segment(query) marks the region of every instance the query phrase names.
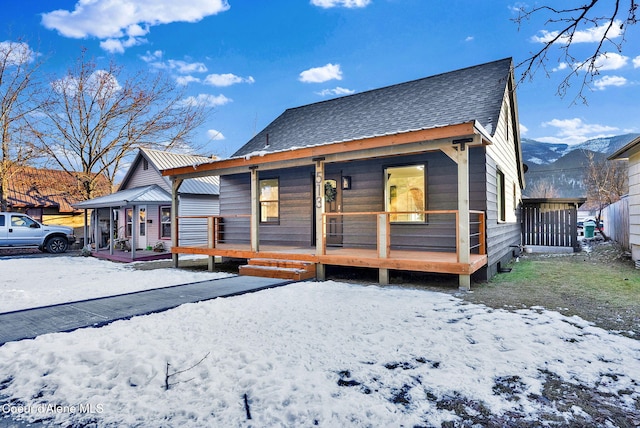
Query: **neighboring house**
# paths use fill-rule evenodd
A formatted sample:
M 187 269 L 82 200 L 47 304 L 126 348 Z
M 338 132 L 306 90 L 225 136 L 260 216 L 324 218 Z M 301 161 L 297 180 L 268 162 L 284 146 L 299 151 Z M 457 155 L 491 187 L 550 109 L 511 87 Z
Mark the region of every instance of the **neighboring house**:
M 155 258 L 135 251 L 151 249 L 163 250 L 166 257 L 171 247 L 172 191 L 170 179 L 162 176 L 161 170 L 211 161 L 208 157 L 179 154 L 149 149 L 140 149 L 119 187 L 118 191 L 109 195 L 75 204 L 76 209 L 93 210 L 90 235 L 95 251 L 106 250 L 95 255 L 111 258 L 106 254 L 113 256 L 116 250 L 124 250 L 132 252 L 124 258 L 132 259 Z M 179 216 L 201 216 L 219 213 L 219 182 L 217 177 L 204 177 L 185 181 L 179 193 L 180 207 Z M 197 245 L 206 242 L 206 219 L 193 218 L 184 221 L 181 227 L 182 243 Z
M 61 170 L 43 169 L 31 167 L 21 167 L 9 175 L 8 188 L 5 192 L 9 211 L 17 211 L 25 213 L 37 220 L 44 223 L 57 224 L 80 228 L 83 224 L 82 210 L 75 209 L 72 205 L 82 200 L 81 181 L 78 176 Z M 111 187 L 106 177 L 101 177 L 97 184 L 96 195 L 103 195 L 111 193 Z
M 608 157 L 609 160 L 628 160 L 628 184 L 629 188 L 628 201 L 628 209 L 629 221 L 628 225 L 629 231 L 629 244 L 631 248 L 632 258 L 636 263 L 636 266 L 640 266 L 640 137 L 638 137 Z
M 177 254 L 190 253 L 246 258 L 250 265 L 266 265 L 273 271 L 287 263 L 255 259 L 297 260 L 315 264 L 317 278 L 324 279 L 326 265 L 356 266 L 378 269 L 380 282 L 387 284 L 389 269 L 458 274 L 461 288 L 468 290 L 472 273 L 484 280 L 496 273 L 501 265 L 509 261 L 521 243 L 519 210 L 524 181 L 512 60 L 507 59 L 287 110 L 228 159 L 164 171 L 178 189 L 184 178 L 220 176 L 220 216 L 211 216 L 209 232 L 214 238 L 205 246 L 176 245 L 173 249 L 176 266 Z

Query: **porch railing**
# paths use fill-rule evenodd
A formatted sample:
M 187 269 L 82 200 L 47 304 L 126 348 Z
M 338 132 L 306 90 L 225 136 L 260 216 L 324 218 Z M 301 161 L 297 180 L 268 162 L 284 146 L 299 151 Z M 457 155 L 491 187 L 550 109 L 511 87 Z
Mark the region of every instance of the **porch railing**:
M 322 255 L 326 254 L 327 248 L 334 245 L 348 247 L 376 248 L 379 258 L 387 258 L 392 250 L 407 250 L 449 252 L 454 252 L 460 260 L 461 235 L 458 210 L 431 210 L 415 212 L 379 212 L 323 213 Z M 471 253 L 486 255 L 486 219 L 484 211 L 470 211 L 469 232 L 469 248 Z M 413 217 L 413 221 L 401 221 L 409 216 Z
M 388 258 L 391 251 L 398 250 L 455 252 L 460 260 L 460 244 L 461 236 L 458 210 L 432 210 L 417 212 L 380 212 L 324 213 L 322 217 L 321 245 L 320 254 L 325 255 L 328 247 L 359 248 L 376 249 L 379 258 Z M 246 214 L 223 216 L 180 216 L 175 219 L 178 225 L 178 246 L 216 248 L 222 244 L 250 245 L 251 241 L 250 227 L 251 215 Z M 486 254 L 486 228 L 485 213 L 481 211 L 470 211 L 469 232 L 469 252 L 482 255 Z M 286 235 L 288 231 L 286 225 L 280 225 L 283 229 L 281 245 L 286 246 L 288 241 Z M 415 221 L 396 221 L 413 215 Z M 206 230 L 206 237 L 201 233 Z

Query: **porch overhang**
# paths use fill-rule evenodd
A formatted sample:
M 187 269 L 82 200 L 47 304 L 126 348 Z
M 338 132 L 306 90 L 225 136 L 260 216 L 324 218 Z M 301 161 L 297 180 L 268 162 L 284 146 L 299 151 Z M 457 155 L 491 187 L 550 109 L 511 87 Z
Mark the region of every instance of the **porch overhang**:
M 164 170 L 162 174 L 173 179 L 177 178 L 184 179 L 215 175 L 225 175 L 248 172 L 250 168 L 266 170 L 313 165 L 318 158 L 323 158 L 325 163 L 349 161 L 396 155 L 404 155 L 438 150 L 449 151 L 452 147 L 452 141 L 468 137 L 473 138 L 474 143 L 468 145 L 485 145 L 492 144 L 492 138 L 477 121 L 465 123 L 365 138 L 275 152 L 257 152 L 251 156 L 233 158 L 196 165 Z

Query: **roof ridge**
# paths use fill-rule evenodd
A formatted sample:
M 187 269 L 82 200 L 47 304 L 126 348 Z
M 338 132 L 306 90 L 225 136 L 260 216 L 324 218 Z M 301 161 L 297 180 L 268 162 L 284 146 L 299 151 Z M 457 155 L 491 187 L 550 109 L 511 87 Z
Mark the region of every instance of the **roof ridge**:
M 506 57 L 501 59 L 465 67 L 458 69 L 443 72 L 406 81 L 395 83 L 384 86 L 350 94 L 306 104 L 286 109 L 283 113 L 291 110 L 295 110 L 312 106 L 344 99 L 364 94 L 367 94 L 379 91 L 387 90 L 394 87 L 406 85 L 416 82 L 418 82 L 438 77 L 462 72 L 477 68 L 489 66 L 489 65 L 507 61 L 512 62 L 514 58 L 510 57 Z

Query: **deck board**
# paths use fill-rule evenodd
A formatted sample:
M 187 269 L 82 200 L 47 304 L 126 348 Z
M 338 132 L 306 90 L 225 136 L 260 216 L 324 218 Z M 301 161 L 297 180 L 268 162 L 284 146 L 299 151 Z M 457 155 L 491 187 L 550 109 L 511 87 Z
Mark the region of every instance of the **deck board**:
M 379 258 L 375 249 L 361 248 L 327 247 L 325 255 L 317 255 L 315 247 L 308 247 L 273 245 L 260 245 L 259 252 L 251 251 L 250 244 L 218 244 L 216 248 L 179 246 L 172 248 L 172 252 L 178 254 L 197 254 L 248 259 L 255 258 L 272 258 L 277 259 L 300 260 L 333 265 L 391 269 L 400 270 L 467 275 L 475 272 L 487 264 L 487 255 L 471 254 L 469 263 L 458 263 L 456 254 L 452 252 L 443 252 L 404 250 L 391 250 L 388 258 Z

